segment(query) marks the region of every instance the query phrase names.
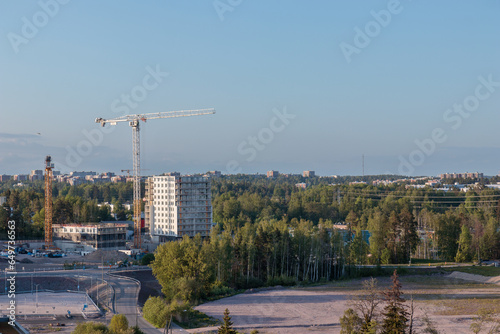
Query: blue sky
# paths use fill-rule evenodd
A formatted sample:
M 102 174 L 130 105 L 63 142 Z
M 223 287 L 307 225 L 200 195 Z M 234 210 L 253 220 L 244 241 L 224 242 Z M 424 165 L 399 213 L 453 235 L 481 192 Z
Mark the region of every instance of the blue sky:
M 139 1 L 55 0 L 25 1 L 5 0 L 0 2 L 0 174 L 27 173 L 30 169 L 42 168 L 45 155 L 51 154 L 58 168 L 64 171 L 78 170 L 115 171 L 132 168 L 131 127 L 121 123 L 110 133 L 102 133 L 94 118 L 115 118 L 123 95 L 139 92 L 148 73 L 157 70 L 162 73 L 156 86 L 139 99 L 130 114 L 216 107 L 216 115 L 152 121 L 142 125 L 142 166 L 145 174 L 177 170 L 186 173 L 218 170 L 229 172 L 261 173 L 271 169 L 287 172 L 314 170 L 321 175 L 360 175 L 362 154 L 365 154 L 365 174 L 398 173 L 414 175 L 434 175 L 444 172 L 480 171 L 495 176 L 500 169 L 500 136 L 498 132 L 500 96 L 500 35 L 500 2 L 492 1 L 317 1 L 210 0 L 206 1 Z M 465 103 L 471 111 L 458 114 L 452 106 Z M 358 51 L 345 57 L 345 45 Z M 276 115 L 292 115 L 283 120 Z

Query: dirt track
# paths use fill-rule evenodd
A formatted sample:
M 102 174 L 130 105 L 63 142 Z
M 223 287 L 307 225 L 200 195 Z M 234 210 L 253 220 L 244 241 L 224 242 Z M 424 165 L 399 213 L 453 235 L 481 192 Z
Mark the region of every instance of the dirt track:
M 359 290 L 361 286 L 361 279 L 347 282 L 340 282 L 329 285 L 302 289 L 298 288 L 264 291 L 251 294 L 243 294 L 201 305 L 195 308 L 208 315 L 221 319 L 225 308 L 229 308 L 235 328 L 248 333 L 253 329 L 258 329 L 260 333 L 299 334 L 316 332 L 327 333 L 340 333 L 339 319 L 348 307 L 348 302 Z M 423 319 L 426 314 L 440 333 L 470 333 L 469 328 L 473 314 L 481 307 L 497 307 L 500 303 L 500 285 L 471 283 L 463 280 L 444 276 L 431 277 L 421 276 L 401 277 L 406 299 L 412 294 L 415 300 L 415 324 L 416 328 L 422 330 L 425 326 Z M 390 283 L 389 278 L 380 278 L 379 287 L 388 287 Z M 202 333 L 214 328 L 188 330 L 192 333 Z

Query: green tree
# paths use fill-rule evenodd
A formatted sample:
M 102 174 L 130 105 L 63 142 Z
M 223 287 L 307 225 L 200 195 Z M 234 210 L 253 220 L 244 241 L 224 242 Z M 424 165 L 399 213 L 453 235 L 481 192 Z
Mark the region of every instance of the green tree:
M 141 258 L 141 265 L 148 265 L 152 263 L 154 261 L 155 257 L 153 253 L 149 253 L 145 255 Z
M 218 334 L 237 334 L 237 333 L 232 327 L 233 323 L 231 320 L 230 313 L 228 309 L 226 308 L 224 312 L 223 323 L 218 329 Z
M 360 227 L 358 227 L 355 232 L 355 236 L 349 246 L 349 253 L 351 257 L 351 263 L 360 265 L 366 263 L 366 257 L 369 250 L 369 246 L 366 242 L 363 237 L 362 231 Z
M 398 278 L 397 271 L 395 270 L 391 278 L 393 283 L 391 288 L 384 292 L 385 300 L 387 305 L 384 307 L 382 327 L 382 334 L 388 334 L 405 333 L 409 315 L 404 304 L 405 299 L 401 297 L 403 293 L 401 290 L 401 285 Z
M 121 314 L 115 314 L 111 319 L 109 326 L 109 329 L 112 334 L 128 334 L 132 332 L 132 330 L 129 330 L 129 326 L 128 321 L 125 315 Z
M 377 323 L 375 319 L 379 315 L 378 306 L 382 301 L 380 296 L 380 292 L 378 286 L 378 281 L 373 278 L 362 282 L 363 286 L 363 290 L 360 296 L 352 301 L 352 304 L 355 310 L 357 310 L 361 315 L 361 331 L 364 333 L 369 333 L 375 330 Z
M 158 247 L 155 252 L 155 260 L 151 265 L 154 274 L 162 286 L 162 291 L 169 303 L 175 299 L 180 299 L 184 301 L 193 302 L 205 297 L 210 290 L 210 286 L 216 280 L 209 265 L 210 261 L 209 256 L 214 256 L 205 251 L 207 246 L 203 247 L 203 243 L 199 234 L 191 240 L 186 234 L 181 241 L 169 242 L 163 244 Z
M 458 262 L 468 262 L 472 260 L 472 236 L 470 232 L 470 229 L 464 224 L 461 228 L 461 232 L 458 243 L 458 248 L 457 253 L 455 257 L 455 261 Z
M 344 314 L 340 319 L 341 330 L 340 333 L 343 334 L 357 334 L 361 332 L 362 319 L 359 316 L 356 311 L 351 308 L 348 308 L 344 313 Z
M 165 300 L 159 297 L 149 297 L 145 303 L 143 309 L 144 318 L 150 323 L 158 328 L 164 328 L 166 324 L 167 319 L 170 314 L 170 310 L 169 305 L 166 304 Z
M 105 324 L 93 322 L 86 322 L 84 323 L 79 323 L 76 327 L 72 334 L 107 334 L 110 332 L 109 331 Z

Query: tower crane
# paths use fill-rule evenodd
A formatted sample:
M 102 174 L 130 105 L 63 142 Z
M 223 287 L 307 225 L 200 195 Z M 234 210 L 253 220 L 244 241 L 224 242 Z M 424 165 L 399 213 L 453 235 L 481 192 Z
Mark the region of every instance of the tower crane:
M 51 248 L 53 246 L 52 233 L 52 185 L 53 171 L 54 165 L 51 161 L 51 156 L 46 156 L 45 165 L 45 226 L 45 245 L 47 249 Z
M 128 169 L 122 169 L 121 172 L 127 172 L 127 177 L 130 177 L 130 172 L 134 170 Z M 140 169 L 143 170 L 150 170 L 148 169 Z
M 140 121 L 146 122 L 148 120 L 168 118 L 181 117 L 198 116 L 211 114 L 215 114 L 215 109 L 212 108 L 208 109 L 186 110 L 154 113 L 139 114 L 131 115 L 126 115 L 111 119 L 96 118 L 95 122 L 100 123 L 103 128 L 106 124 L 115 125 L 120 122 L 128 122 L 132 129 L 133 134 L 132 138 L 133 154 L 133 198 L 134 220 L 134 248 L 141 249 L 141 198 L 140 175 Z

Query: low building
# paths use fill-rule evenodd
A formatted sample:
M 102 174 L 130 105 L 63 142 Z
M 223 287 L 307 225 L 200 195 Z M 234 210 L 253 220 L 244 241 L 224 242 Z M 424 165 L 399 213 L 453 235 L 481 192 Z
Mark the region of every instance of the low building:
M 298 183 L 294 185 L 298 188 L 305 189 L 307 188 L 307 184 L 305 183 Z
M 65 240 L 89 246 L 95 249 L 104 249 L 111 250 L 124 249 L 126 245 L 127 225 L 118 223 L 91 223 L 87 224 L 53 224 L 53 237 L 54 241 L 59 240 Z

